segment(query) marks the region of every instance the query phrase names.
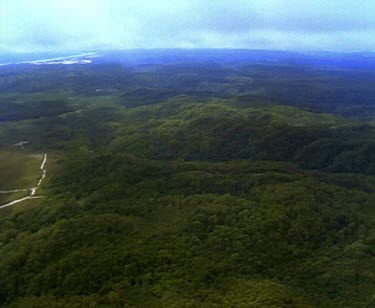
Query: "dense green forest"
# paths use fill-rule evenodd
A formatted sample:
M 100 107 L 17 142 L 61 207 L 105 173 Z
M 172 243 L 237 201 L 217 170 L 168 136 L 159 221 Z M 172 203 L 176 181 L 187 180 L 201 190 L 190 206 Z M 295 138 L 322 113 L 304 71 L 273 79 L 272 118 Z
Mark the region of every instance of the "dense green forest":
M 43 185 L 43 198 L 0 210 L 0 305 L 7 307 L 375 307 L 375 128 L 373 124 L 375 94 L 369 81 L 375 78 L 371 72 L 285 65 L 242 64 L 219 64 L 208 61 L 201 63 L 156 64 L 141 66 L 105 63 L 92 65 L 8 66 L 0 68 L 0 151 L 8 151 L 16 141 L 27 140 L 26 152 L 49 153 L 47 177 Z

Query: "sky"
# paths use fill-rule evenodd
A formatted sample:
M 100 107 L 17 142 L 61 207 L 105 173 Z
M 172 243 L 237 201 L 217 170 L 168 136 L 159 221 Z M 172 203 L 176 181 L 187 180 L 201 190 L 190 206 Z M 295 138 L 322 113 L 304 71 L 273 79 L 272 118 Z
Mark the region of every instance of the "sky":
M 287 50 L 375 51 L 375 0 L 185 0 L 0 0 L 0 52 L 76 51 L 145 48 L 233 48 Z

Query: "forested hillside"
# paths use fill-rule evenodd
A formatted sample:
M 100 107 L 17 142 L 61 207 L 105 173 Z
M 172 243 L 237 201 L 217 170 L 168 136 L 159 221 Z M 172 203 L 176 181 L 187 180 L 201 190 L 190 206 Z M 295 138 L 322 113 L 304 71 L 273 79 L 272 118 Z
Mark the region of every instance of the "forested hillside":
M 375 128 L 372 123 L 374 105 L 370 86 L 364 82 L 359 85 L 351 82 L 372 74 L 362 71 L 318 69 L 312 66 L 243 64 L 236 62 L 223 65 L 211 62 L 137 66 L 103 63 L 88 65 L 38 67 L 23 65 L 0 68 L 0 140 L 1 151 L 9 151 L 14 143 L 25 140 L 30 142 L 23 151 L 48 153 L 47 176 L 43 185 L 43 198 L 0 210 L 0 305 L 6 307 L 373 307 L 375 303 L 375 153 Z

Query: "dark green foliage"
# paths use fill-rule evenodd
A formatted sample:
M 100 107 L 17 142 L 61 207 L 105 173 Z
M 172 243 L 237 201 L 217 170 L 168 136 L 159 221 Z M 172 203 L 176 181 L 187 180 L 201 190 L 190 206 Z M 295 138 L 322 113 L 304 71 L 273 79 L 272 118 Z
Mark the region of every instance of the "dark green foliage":
M 355 292 L 371 290 L 372 256 L 372 223 L 361 214 L 363 206 L 371 203 L 373 195 L 360 190 L 350 190 L 327 184 L 310 175 L 300 174 L 291 166 L 269 162 L 264 166 L 242 162 L 208 164 L 204 163 L 162 163 L 111 154 L 67 165 L 63 176 L 56 179 L 51 188 L 54 198 L 39 208 L 14 215 L 11 219 L 1 222 L 3 232 L 0 240 L 2 244 L 2 300 L 28 296 L 50 296 L 70 301 L 77 294 L 79 301 L 89 297 L 99 304 L 107 304 L 110 293 L 120 304 L 145 305 L 148 297 L 155 306 L 188 301 L 194 306 L 207 305 L 224 305 L 224 300 L 235 303 L 240 295 L 232 295 L 230 300 L 220 295 L 220 288 L 230 293 L 232 282 L 228 278 L 240 279 L 252 289 L 271 282 L 292 292 L 283 300 L 296 303 L 300 307 L 307 305 L 346 305 Z M 271 302 L 281 300 L 274 294 L 265 294 L 243 299 L 247 304 L 272 298 Z M 362 266 L 354 268 L 351 274 L 346 271 L 348 262 L 357 262 Z M 362 302 L 368 302 L 369 298 L 365 297 Z
M 313 98 L 327 79 L 346 86 L 353 78 L 343 72 L 304 71 L 296 67 L 203 65 L 186 64 L 158 66 L 137 69 L 115 65 L 79 66 L 10 71 L 3 96 L 7 103 L 2 107 L 25 117 L 13 119 L 36 119 L 0 123 L 0 144 L 3 149 L 20 140 L 31 140 L 28 151 L 49 152 L 47 179 L 42 190 L 46 198 L 29 207 L 1 209 L 0 216 L 0 306 L 13 307 L 302 307 L 370 307 L 374 306 L 375 244 L 375 161 L 374 126 L 332 115 L 308 111 L 312 98 L 306 94 L 306 103 L 300 103 L 301 92 L 309 90 Z M 346 103 L 336 106 L 341 114 L 358 107 Z M 284 106 L 280 98 L 305 109 Z M 267 93 L 255 92 L 262 80 Z M 332 106 L 323 107 L 318 102 L 314 110 L 331 110 Z M 62 92 L 52 94 L 50 88 Z M 293 83 L 297 90 L 289 90 Z M 19 104 L 23 109 L 11 108 Z
M 127 92 L 121 95 L 121 97 L 124 101 L 124 105 L 128 107 L 135 107 L 145 105 L 153 105 L 161 102 L 169 98 L 177 95 L 177 92 L 173 92 L 164 90 L 165 91 L 159 91 L 155 89 L 140 88 Z
M 4 101 L 0 103 L 0 121 L 11 121 L 28 119 L 41 117 L 44 116 L 49 116 L 58 115 L 65 112 L 69 112 L 71 110 L 66 103 L 67 102 L 54 100 L 55 101 L 30 101 L 23 103 L 16 104 Z

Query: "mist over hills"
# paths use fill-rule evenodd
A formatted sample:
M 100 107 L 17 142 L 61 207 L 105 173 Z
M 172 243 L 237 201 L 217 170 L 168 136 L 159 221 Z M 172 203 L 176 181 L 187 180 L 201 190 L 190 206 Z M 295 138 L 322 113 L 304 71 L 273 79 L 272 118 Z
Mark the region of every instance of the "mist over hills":
M 173 48 L 165 49 L 149 49 L 109 50 L 91 50 L 75 51 L 19 53 L 0 53 L 0 63 L 17 63 L 21 62 L 70 57 L 90 53 L 96 53 L 95 63 L 106 63 L 110 62 L 139 65 L 156 64 L 166 64 L 184 62 L 204 62 L 208 61 L 231 64 L 248 62 L 252 63 L 302 65 L 323 67 L 370 70 L 374 68 L 375 58 L 375 53 L 362 51 L 354 52 L 311 51 L 289 51 L 267 50 L 235 49 L 171 49 Z

